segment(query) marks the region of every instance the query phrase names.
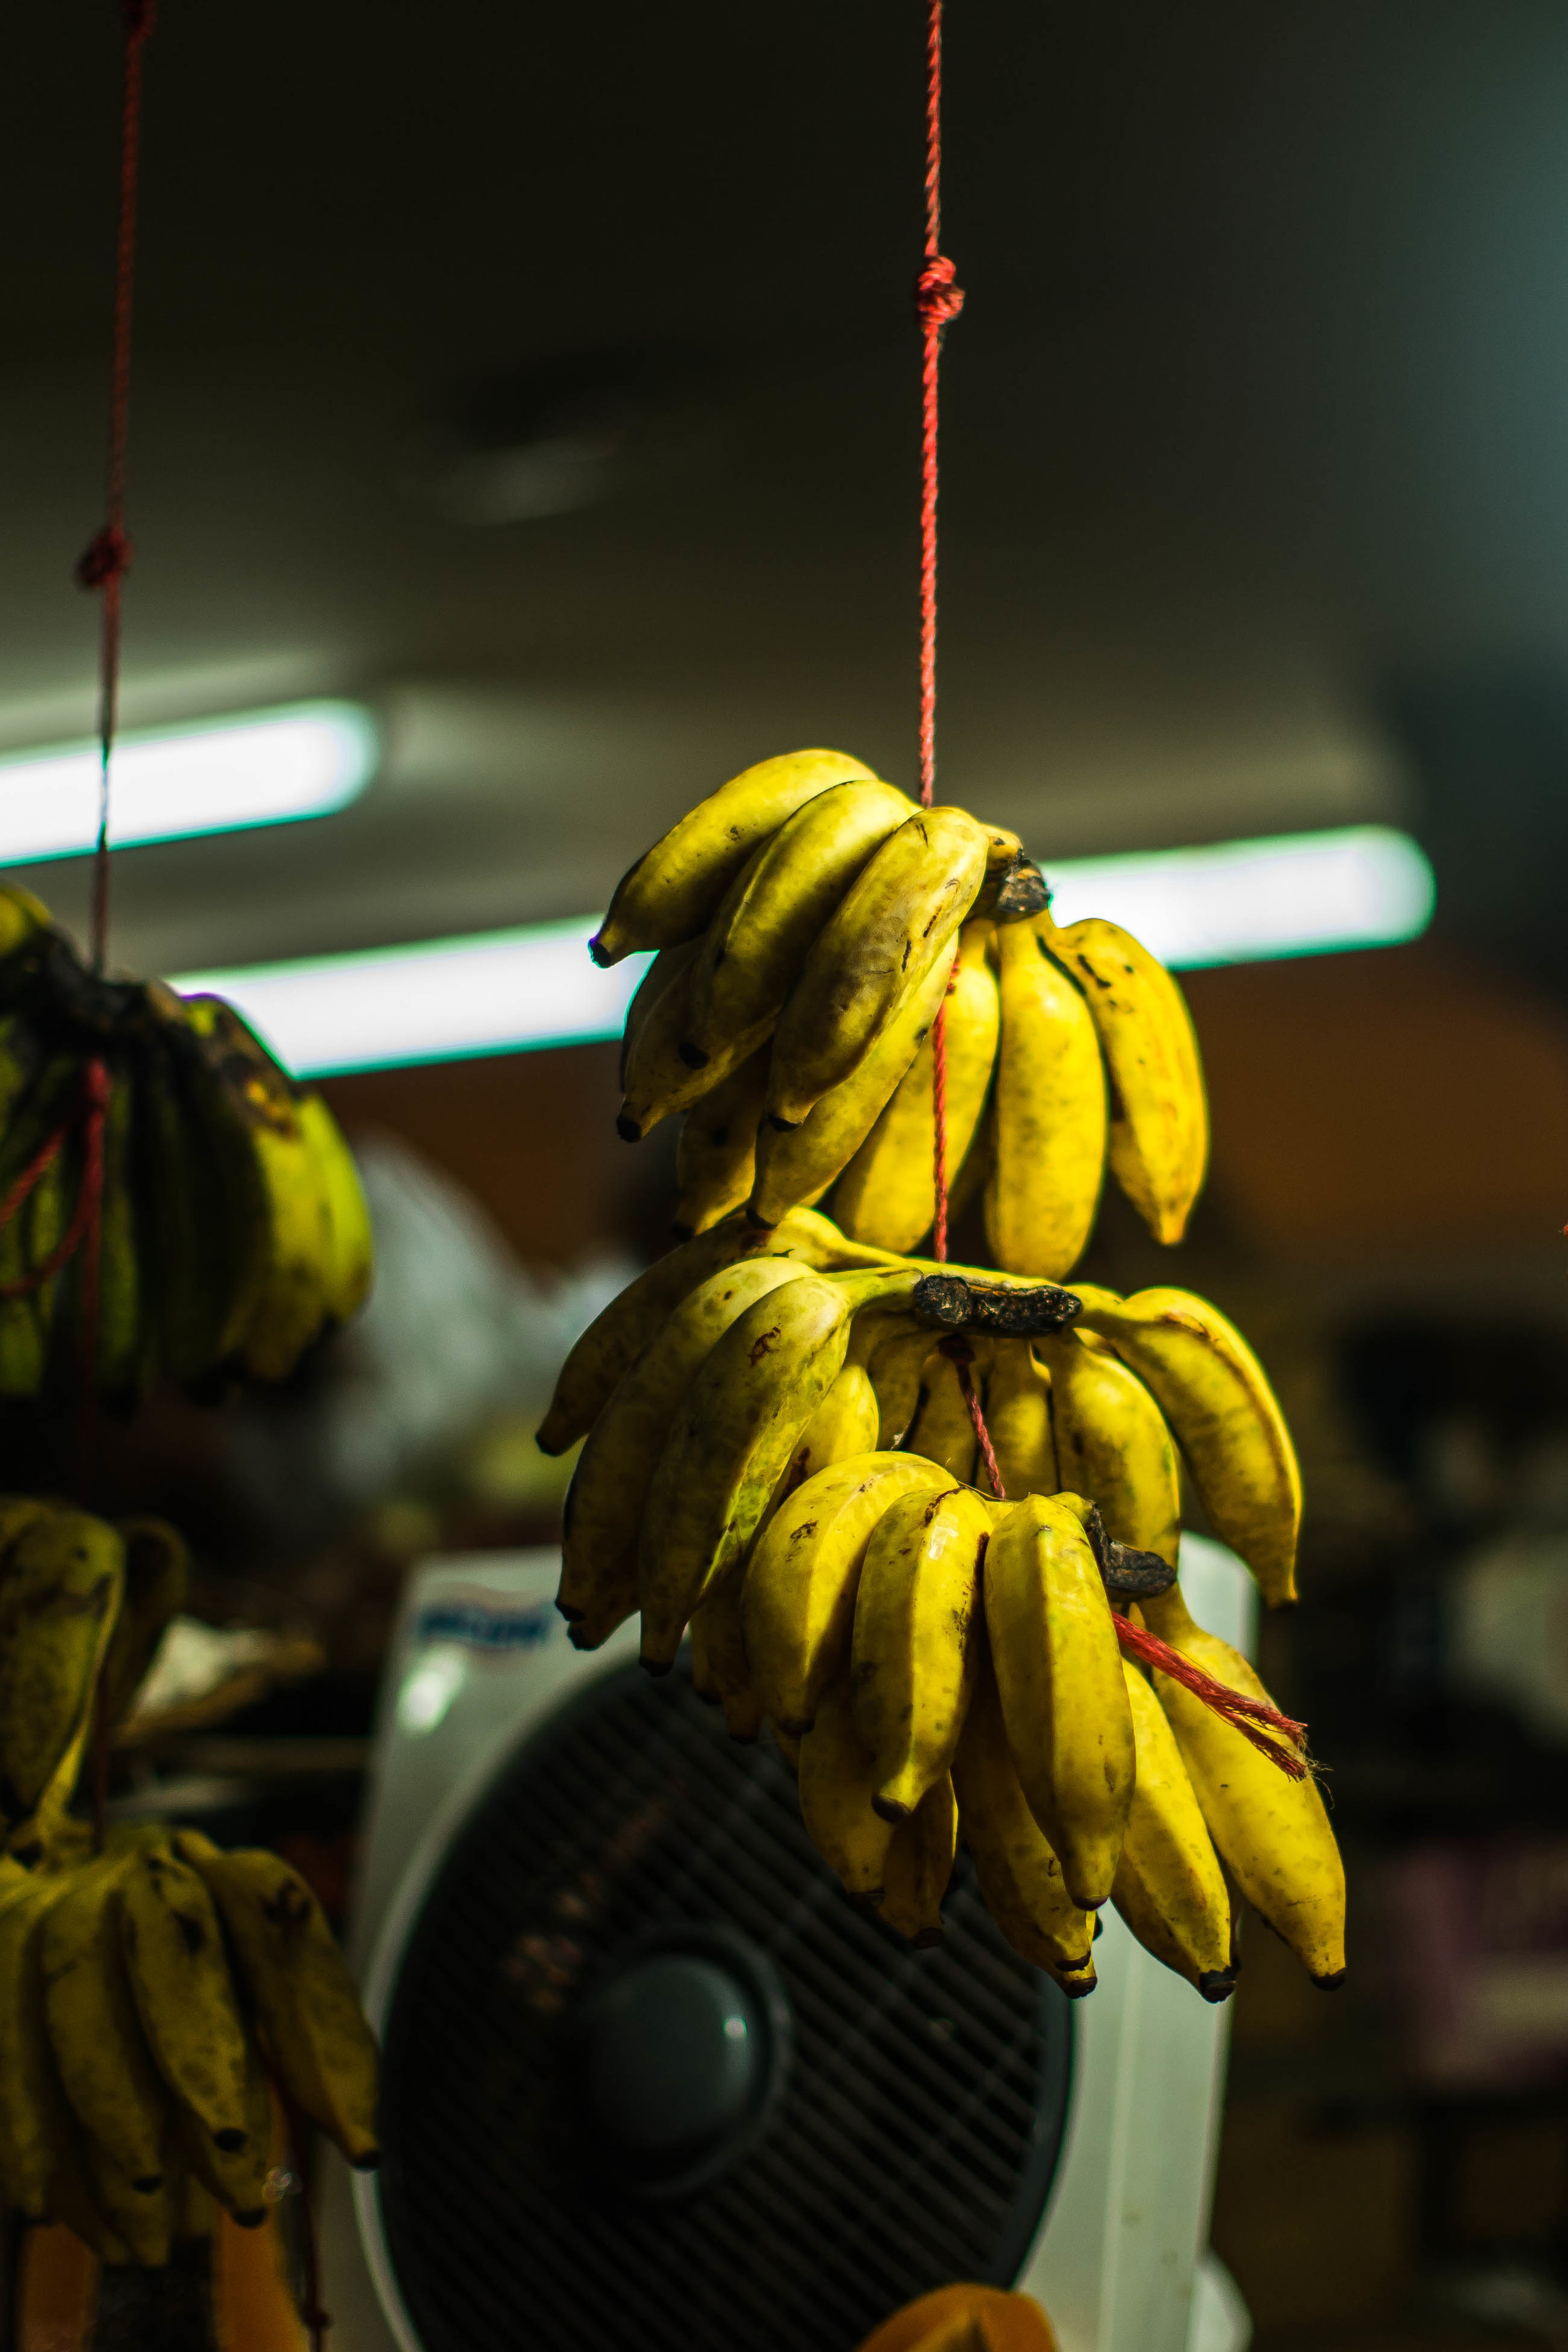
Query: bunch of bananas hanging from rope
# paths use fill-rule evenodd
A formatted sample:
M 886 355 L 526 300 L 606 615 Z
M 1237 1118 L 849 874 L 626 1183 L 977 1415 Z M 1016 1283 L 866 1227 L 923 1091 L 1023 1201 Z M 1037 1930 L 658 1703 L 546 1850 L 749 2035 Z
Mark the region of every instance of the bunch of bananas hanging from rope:
M 377 2054 L 352 1979 L 312 1893 L 287 1863 L 263 1851 L 223 1852 L 197 1832 L 144 1821 L 110 1825 L 101 1852 L 71 1809 L 100 1712 L 106 1728 L 126 1710 L 186 1585 L 187 1557 L 175 1531 L 153 1519 L 111 1525 L 77 1509 L 31 1497 L 0 1501 L 0 1796 L 6 1845 L 0 1856 L 0 2200 L 33 2221 L 62 2221 L 107 2263 L 163 2264 L 174 2239 L 205 2234 L 215 2200 L 247 2226 L 265 2220 L 274 2157 L 273 2095 L 322 2129 L 355 2165 L 374 2163 Z
M 215 996 L 181 998 L 164 985 L 98 980 L 30 893 L 0 886 L 0 1398 L 77 1397 L 84 1352 L 90 1355 L 98 1392 L 115 1410 L 131 1410 L 162 1374 L 203 1397 L 237 1377 L 279 1381 L 323 1330 L 352 1317 L 366 1296 L 373 1270 L 371 1231 L 352 1154 L 323 1099 L 289 1078 L 232 1007 Z
M 538 1441 L 550 1453 L 584 1440 L 566 1504 L 559 1606 L 585 1650 L 639 1612 L 643 1664 L 668 1672 L 689 1628 L 694 1681 L 743 1738 L 768 1722 L 798 1769 L 806 1828 L 848 1889 L 913 1941 L 934 1937 L 961 1830 L 989 1905 L 1008 1939 L 1073 1993 L 1092 1987 L 1092 1912 L 1109 1897 L 1150 1949 L 1214 1999 L 1234 1985 L 1236 1937 L 1225 1871 L 1324 1985 L 1342 1975 L 1343 1877 L 1323 1806 L 1295 1736 L 1240 1654 L 1192 1622 L 1176 1588 L 1183 1458 L 1213 1529 L 1241 1556 L 1270 1604 L 1291 1601 L 1301 1490 L 1288 1429 L 1256 1357 L 1222 1313 L 1188 1292 L 1051 1286 L 871 1250 L 812 1210 L 791 1210 L 767 1233 L 737 1214 L 668 1253 L 606 1307 L 567 1358 Z
M 933 1024 L 945 1011 L 946 1170 L 955 1214 L 983 1192 L 988 1247 L 998 1268 L 1056 1279 L 1071 1270 L 1091 1234 L 1107 1167 L 1161 1243 L 1179 1241 L 1206 1171 L 1207 1116 L 1197 1047 L 1180 989 L 1154 958 L 1115 923 L 1091 919 L 1058 929 L 1049 915 L 1045 881 L 1014 835 L 952 807 L 920 808 L 850 756 L 815 749 L 761 761 L 700 803 L 619 883 L 592 950 L 606 965 L 636 951 L 657 951 L 627 1014 L 619 1130 L 635 1140 L 672 1112 L 685 1113 L 678 1156 L 677 1233 L 700 1233 L 742 1205 L 754 1223 L 773 1227 L 788 1209 L 826 1201 L 848 1237 L 894 1251 L 912 1250 L 934 1221 Z

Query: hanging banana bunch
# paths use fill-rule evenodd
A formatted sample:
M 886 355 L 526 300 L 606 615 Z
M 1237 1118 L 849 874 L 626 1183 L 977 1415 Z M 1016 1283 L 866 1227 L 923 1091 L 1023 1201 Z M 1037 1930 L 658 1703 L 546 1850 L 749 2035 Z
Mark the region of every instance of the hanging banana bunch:
M 322 1097 L 292 1082 L 231 1007 L 216 997 L 180 998 L 163 985 L 95 980 L 31 894 L 0 885 L 0 1399 L 53 1394 L 75 1403 L 83 1351 L 89 1351 L 99 1393 L 115 1410 L 133 1409 L 160 1373 L 203 1397 L 234 1379 L 282 1380 L 321 1332 L 351 1318 L 365 1298 L 374 1268 L 369 1221 L 352 1155 Z M 97 1223 L 96 1282 L 89 1279 L 92 1223 Z
M 999 1268 L 1058 1280 L 1072 1270 L 1092 1231 L 1107 1169 L 1162 1244 L 1180 1241 L 1207 1169 L 1207 1111 L 1196 1043 L 1180 989 L 1157 961 L 1118 925 L 1092 919 L 1059 929 L 1049 917 L 1046 883 L 1015 835 L 951 807 L 921 809 L 847 754 L 811 750 L 761 761 L 698 804 L 622 878 L 592 950 L 600 963 L 656 951 L 626 1018 L 619 1132 L 635 1141 L 668 1115 L 684 1114 L 678 1155 L 677 1235 L 700 1234 L 742 1205 L 754 1223 L 773 1228 L 789 1209 L 826 1201 L 848 1237 L 889 1250 L 912 1250 L 933 1224 L 932 1024 L 945 1007 L 948 1178 L 956 1212 L 983 1192 L 988 1244 Z
M 82 1775 L 100 1688 L 106 1730 L 125 1712 L 186 1586 L 187 1557 L 175 1531 L 155 1519 L 110 1524 L 39 1498 L 0 1497 L 0 2200 L 32 2221 L 63 2221 L 107 2263 L 162 2266 L 174 2239 L 205 2234 L 215 2200 L 247 2227 L 266 2219 L 274 2089 L 361 2166 L 375 2162 L 376 2051 L 352 1979 L 313 1895 L 289 1865 L 264 1851 L 223 1852 L 200 1833 L 152 1822 L 109 1826 L 102 1851 L 69 1809 Z
M 1192 1623 L 1176 1588 L 1182 1458 L 1215 1530 L 1244 1559 L 1270 1605 L 1292 1600 L 1301 1492 L 1289 1435 L 1260 1366 L 1227 1318 L 1192 1293 L 1049 1286 L 896 1255 L 851 1240 L 821 1213 L 795 1207 L 766 1230 L 736 1213 L 673 1250 L 608 1306 L 567 1358 L 538 1441 L 550 1453 L 584 1440 L 566 1503 L 559 1606 L 584 1650 L 640 1612 L 642 1663 L 667 1673 L 689 1631 L 694 1683 L 742 1739 L 770 1725 L 798 1769 L 805 1824 L 847 1891 L 915 1943 L 935 1940 L 958 1836 L 968 1844 L 986 1901 L 1009 1941 L 1075 1997 L 1092 1989 L 1093 1912 L 1109 1899 L 1144 1945 L 1212 2000 L 1233 1990 L 1237 1953 L 1226 1871 L 1324 1985 L 1342 1975 L 1343 1878 L 1321 1801 L 1296 1738 L 1241 1656 Z M 992 1492 L 977 1436 L 985 1426 L 1005 1499 Z

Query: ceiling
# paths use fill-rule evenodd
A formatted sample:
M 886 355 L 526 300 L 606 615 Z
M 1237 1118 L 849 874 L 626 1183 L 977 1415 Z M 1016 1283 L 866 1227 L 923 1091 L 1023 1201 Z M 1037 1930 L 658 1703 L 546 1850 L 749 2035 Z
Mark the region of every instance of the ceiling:
M 920 241 L 920 0 L 801 0 L 786 12 L 679 0 L 662 9 L 280 0 L 262 13 L 164 0 L 150 49 L 131 511 L 139 560 L 128 592 L 126 718 L 153 722 L 325 691 L 362 694 L 385 719 L 384 773 L 353 812 L 279 831 L 128 852 L 118 861 L 116 955 L 165 971 L 440 934 L 593 908 L 653 833 L 740 764 L 807 740 L 842 743 L 907 784 L 913 758 L 915 361 L 909 294 Z M 1485 880 L 1487 935 L 1552 975 L 1557 920 L 1538 879 L 1568 837 L 1568 717 L 1519 755 L 1488 712 L 1559 695 L 1568 625 L 1568 18 L 1553 0 L 1332 0 L 1259 10 L 1220 0 L 1083 12 L 1022 0 L 950 0 L 947 244 L 969 298 L 944 366 L 942 790 L 1023 831 L 1042 857 L 1388 815 L 1415 824 L 1455 881 Z M 113 0 L 58 0 L 10 18 L 0 137 L 0 747 L 59 740 L 90 721 L 95 615 L 69 572 L 99 515 L 119 47 Z M 86 875 L 72 863 L 28 877 L 79 920 Z

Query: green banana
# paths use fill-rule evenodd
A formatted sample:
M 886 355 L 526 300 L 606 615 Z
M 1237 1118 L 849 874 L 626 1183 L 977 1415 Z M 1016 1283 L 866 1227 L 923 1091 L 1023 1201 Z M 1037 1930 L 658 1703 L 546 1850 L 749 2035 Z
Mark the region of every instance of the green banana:
M 612 964 L 629 953 L 670 946 L 695 938 L 705 929 L 737 871 L 759 845 L 775 833 L 803 803 L 832 786 L 851 780 L 877 781 L 870 770 L 849 755 L 816 748 L 768 759 L 742 772 L 694 807 L 630 868 L 616 886 L 605 918 L 589 949 L 600 966 Z
M 139 2193 L 151 2195 L 163 2184 L 171 2125 L 170 2099 L 145 2040 L 121 1945 L 119 1889 L 132 1864 L 127 1856 L 96 1862 L 72 1874 L 45 1914 L 41 1934 L 42 1993 L 49 2042 L 67 2098 L 89 2137 L 107 2153 Z
M 49 1509 L 26 1527 L 11 1550 L 7 1571 L 0 1582 L 0 1803 L 16 1851 L 46 1842 L 68 1805 L 91 1720 L 95 1687 L 122 1596 L 124 1549 L 115 1529 L 84 1513 L 61 1507 Z

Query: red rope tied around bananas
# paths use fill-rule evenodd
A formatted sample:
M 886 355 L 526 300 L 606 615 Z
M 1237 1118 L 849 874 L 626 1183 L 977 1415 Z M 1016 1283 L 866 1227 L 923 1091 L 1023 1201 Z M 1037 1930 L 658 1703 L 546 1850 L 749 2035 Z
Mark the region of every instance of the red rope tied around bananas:
M 1124 1654 L 1177 1682 L 1222 1717 L 1290 1779 L 1300 1781 L 1310 1769 L 1304 1755 L 1308 1727 L 1265 1701 L 1257 1700 L 1216 1680 L 1147 1630 L 1117 1612 L 1114 1617 L 1118 1640 Z
M 99 730 L 100 763 L 99 825 L 93 868 L 90 929 L 93 969 L 101 976 L 106 965 L 109 919 L 109 810 L 110 761 L 118 722 L 122 583 L 134 554 L 124 520 L 144 47 L 154 26 L 155 0 L 121 0 L 125 41 L 120 135 L 121 154 L 104 521 L 75 567 L 79 585 L 101 593 Z
M 955 281 L 954 265 L 940 250 L 942 143 L 941 122 L 942 0 L 930 0 L 928 18 L 924 260 L 916 283 L 916 312 L 922 340 L 922 459 L 921 520 L 921 626 L 919 755 L 921 805 L 931 807 L 934 797 L 935 762 L 939 370 L 943 330 L 961 311 L 964 297 Z M 933 1140 L 934 1257 L 945 1263 L 948 1250 L 945 1003 L 938 1009 L 932 1030 L 934 1137 Z

